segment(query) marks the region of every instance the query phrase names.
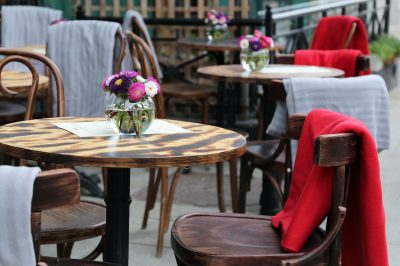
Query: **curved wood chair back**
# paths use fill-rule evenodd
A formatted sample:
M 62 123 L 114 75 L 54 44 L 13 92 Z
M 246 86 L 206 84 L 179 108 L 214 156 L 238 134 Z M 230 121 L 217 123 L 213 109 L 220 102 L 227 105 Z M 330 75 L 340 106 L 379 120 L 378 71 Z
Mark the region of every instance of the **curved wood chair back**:
M 117 31 L 116 35 L 116 39 L 119 43 L 119 50 L 116 58 L 115 59 L 113 69 L 114 73 L 120 72 L 122 63 L 125 53 L 125 49 L 126 45 L 125 38 L 124 34 L 120 31 Z
M 79 204 L 80 200 L 80 183 L 78 174 L 73 169 L 56 169 L 54 170 L 44 171 L 39 174 L 35 181 L 34 186 L 32 200 L 31 228 L 37 262 L 40 262 L 40 243 L 41 221 L 41 213 L 42 211 L 54 208 L 70 206 Z
M 39 78 L 38 73 L 33 65 L 29 60 L 32 59 L 42 62 L 49 70 L 51 74 L 54 78 L 56 87 L 57 95 L 57 116 L 60 117 L 64 116 L 65 112 L 64 97 L 64 87 L 62 77 L 60 71 L 53 61 L 47 57 L 43 55 L 36 53 L 11 49 L 0 48 L 0 55 L 7 56 L 0 61 L 0 92 L 6 95 L 12 97 L 18 93 L 8 89 L 1 84 L 1 73 L 5 65 L 11 62 L 19 62 L 27 66 L 32 74 L 32 86 L 28 97 L 25 116 L 25 120 L 29 120 L 32 119 L 34 110 L 34 105 L 37 92 L 38 82 Z
M 156 66 L 156 60 L 153 55 L 148 44 L 144 40 L 134 33 L 130 32 L 126 32 L 126 35 L 132 59 L 133 65 L 140 69 L 141 74 L 146 77 L 152 76 L 159 81 L 161 80 L 160 75 Z M 162 88 L 160 93 L 155 96 L 156 112 L 157 118 L 165 118 L 164 99 L 163 100 Z

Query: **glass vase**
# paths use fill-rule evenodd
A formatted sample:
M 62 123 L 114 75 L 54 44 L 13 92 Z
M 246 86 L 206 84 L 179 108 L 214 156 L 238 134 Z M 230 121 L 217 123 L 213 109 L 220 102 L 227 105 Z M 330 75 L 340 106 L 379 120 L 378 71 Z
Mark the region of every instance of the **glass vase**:
M 242 49 L 240 55 L 240 61 L 243 68 L 247 71 L 261 71 L 264 67 L 268 65 L 270 57 L 268 49 L 261 49 L 257 51 L 253 51 L 250 49 Z
M 209 26 L 207 30 L 207 38 L 209 43 L 210 43 L 214 40 L 220 40 L 225 38 L 227 33 L 227 30 L 224 28 L 220 28 L 213 26 Z
M 108 125 L 115 131 L 120 134 L 133 134 L 140 135 L 147 130 L 155 118 L 155 108 L 154 103 L 151 97 L 145 96 L 141 101 L 137 102 L 130 102 L 129 99 L 125 99 L 117 96 L 114 94 L 109 94 L 106 103 L 105 110 L 105 114 L 107 118 Z

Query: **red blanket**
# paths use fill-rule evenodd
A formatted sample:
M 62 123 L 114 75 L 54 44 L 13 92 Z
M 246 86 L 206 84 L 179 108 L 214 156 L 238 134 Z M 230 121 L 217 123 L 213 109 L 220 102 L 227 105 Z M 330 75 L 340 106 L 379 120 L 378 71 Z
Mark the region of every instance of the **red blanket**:
M 332 173 L 331 168 L 324 168 L 313 165 L 313 148 L 316 137 L 322 134 L 353 132 L 360 137 L 360 160 L 354 165 L 350 183 L 346 216 L 343 231 L 342 266 L 384 266 L 388 264 L 385 230 L 385 220 L 381 189 L 379 165 L 376 147 L 374 140 L 363 123 L 353 118 L 331 111 L 320 109 L 315 109 L 308 114 L 303 128 L 296 156 L 296 160 L 294 168 L 292 182 L 288 199 L 282 211 L 272 218 L 272 226 L 282 229 L 282 248 L 290 252 L 299 252 L 313 230 L 322 222 L 329 212 L 331 201 Z
M 356 49 L 361 51 L 365 55 L 369 54 L 368 39 L 368 35 L 362 20 L 356 17 L 350 16 L 331 16 L 320 19 L 318 26 L 314 34 L 313 40 L 311 45 L 311 49 L 330 50 L 345 49 Z M 350 42 L 348 47 L 344 47 L 348 36 L 349 36 L 353 23 L 357 24 L 356 30 L 353 37 Z
M 361 55 L 361 51 L 357 50 L 344 49 L 342 50 L 332 50 L 328 51 L 320 50 L 295 50 L 295 58 L 294 65 L 309 65 L 331 67 L 340 69 L 345 72 L 345 77 L 353 77 L 357 74 L 356 71 L 356 62 L 357 56 Z

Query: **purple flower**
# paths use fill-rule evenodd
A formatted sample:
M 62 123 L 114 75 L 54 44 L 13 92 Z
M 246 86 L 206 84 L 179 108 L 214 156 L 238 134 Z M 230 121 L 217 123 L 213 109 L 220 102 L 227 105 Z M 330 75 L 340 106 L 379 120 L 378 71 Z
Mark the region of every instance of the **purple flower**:
M 132 82 L 130 77 L 129 76 L 125 74 L 120 74 L 122 75 L 116 75 L 110 82 L 109 87 L 111 92 L 116 94 L 121 93 L 126 94 L 128 91 L 128 89 Z
M 128 99 L 133 102 L 137 102 L 141 100 L 145 94 L 145 86 L 144 84 L 139 82 L 135 82 L 129 87 L 128 92 Z
M 161 87 L 158 81 L 153 77 L 149 77 L 148 76 L 147 81 L 153 81 L 157 86 L 157 93 L 159 93 L 161 88 Z
M 261 49 L 261 43 L 258 39 L 254 40 L 252 37 L 249 41 L 249 44 L 252 51 L 257 51 Z

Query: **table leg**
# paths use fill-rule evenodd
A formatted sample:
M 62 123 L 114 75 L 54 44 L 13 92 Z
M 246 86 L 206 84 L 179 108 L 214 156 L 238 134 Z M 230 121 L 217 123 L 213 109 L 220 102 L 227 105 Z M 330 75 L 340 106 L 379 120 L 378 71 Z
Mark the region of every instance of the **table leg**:
M 130 188 L 130 168 L 108 168 L 107 193 L 105 201 L 107 206 L 106 225 L 106 234 L 104 256 L 104 261 L 121 265 L 126 266 L 128 265 L 129 249 L 129 207 L 131 203 Z
M 260 214 L 267 215 L 272 215 L 276 214 L 279 210 L 279 199 L 276 192 L 273 188 L 271 184 L 263 174 L 263 179 L 262 192 L 260 196 L 260 206 L 261 204 Z M 263 96 L 264 110 L 261 111 L 264 113 L 264 119 L 262 127 L 263 132 L 263 139 L 269 139 L 272 138 L 264 133 L 271 122 L 276 108 L 276 102 L 269 99 L 268 96 L 268 92 L 269 86 L 264 84 L 263 89 Z
M 225 104 L 226 96 L 226 90 L 225 92 L 226 83 L 224 82 L 218 82 L 218 90 L 217 99 L 218 103 L 217 106 L 217 113 L 216 117 L 217 121 L 217 125 L 223 127 L 224 125 L 224 114 L 226 111 L 226 102 Z M 223 65 L 225 61 L 224 54 L 223 52 L 215 52 L 213 54 L 217 65 Z

